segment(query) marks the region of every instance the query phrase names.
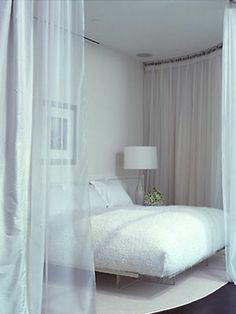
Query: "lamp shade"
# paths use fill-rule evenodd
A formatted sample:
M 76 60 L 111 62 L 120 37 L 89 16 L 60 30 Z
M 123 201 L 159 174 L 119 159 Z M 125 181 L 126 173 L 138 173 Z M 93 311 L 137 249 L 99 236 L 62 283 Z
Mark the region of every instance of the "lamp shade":
M 155 146 L 129 146 L 124 148 L 124 168 L 127 169 L 137 169 L 141 170 L 148 169 L 157 169 L 157 150 Z

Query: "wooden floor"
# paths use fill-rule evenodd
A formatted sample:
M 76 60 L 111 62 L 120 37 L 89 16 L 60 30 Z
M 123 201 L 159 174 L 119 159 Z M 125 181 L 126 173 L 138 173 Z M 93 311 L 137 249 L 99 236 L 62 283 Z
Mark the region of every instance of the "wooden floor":
M 171 310 L 164 311 L 158 312 L 158 314 L 162 313 L 163 314 L 236 314 L 236 286 L 230 283 L 228 283 L 214 293 L 202 299 L 187 305 Z

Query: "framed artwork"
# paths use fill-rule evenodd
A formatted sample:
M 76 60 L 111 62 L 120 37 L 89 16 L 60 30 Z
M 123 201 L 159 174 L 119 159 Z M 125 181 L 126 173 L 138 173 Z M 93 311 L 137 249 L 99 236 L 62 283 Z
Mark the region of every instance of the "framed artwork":
M 51 101 L 50 104 L 51 108 L 50 109 L 50 141 L 49 145 L 50 153 L 50 165 L 76 165 L 76 127 L 77 107 L 74 105 L 61 102 Z

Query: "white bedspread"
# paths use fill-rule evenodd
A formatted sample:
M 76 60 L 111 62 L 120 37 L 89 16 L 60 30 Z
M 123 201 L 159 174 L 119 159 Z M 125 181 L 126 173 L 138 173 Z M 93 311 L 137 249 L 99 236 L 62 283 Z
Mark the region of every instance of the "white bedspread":
M 180 272 L 215 253 L 218 250 L 224 247 L 224 227 L 223 214 L 222 210 L 210 208 L 183 206 L 166 206 L 154 207 L 132 206 L 127 208 L 110 209 L 93 216 L 92 217 L 92 225 L 94 246 L 95 264 L 96 268 L 113 270 L 128 271 L 159 277 L 170 276 Z

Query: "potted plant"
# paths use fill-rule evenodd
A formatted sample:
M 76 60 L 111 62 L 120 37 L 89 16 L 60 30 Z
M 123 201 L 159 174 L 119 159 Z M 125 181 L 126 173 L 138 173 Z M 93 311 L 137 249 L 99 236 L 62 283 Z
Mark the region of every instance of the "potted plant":
M 164 196 L 160 191 L 155 188 L 150 192 L 146 192 L 144 195 L 144 205 L 147 206 L 159 206 L 164 204 Z

